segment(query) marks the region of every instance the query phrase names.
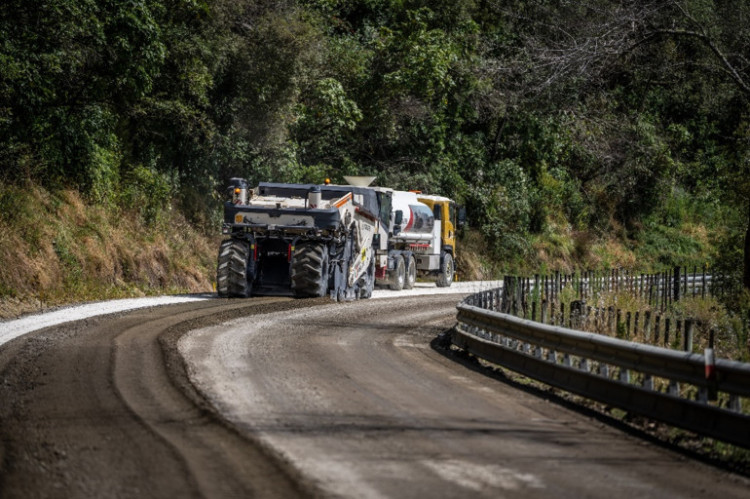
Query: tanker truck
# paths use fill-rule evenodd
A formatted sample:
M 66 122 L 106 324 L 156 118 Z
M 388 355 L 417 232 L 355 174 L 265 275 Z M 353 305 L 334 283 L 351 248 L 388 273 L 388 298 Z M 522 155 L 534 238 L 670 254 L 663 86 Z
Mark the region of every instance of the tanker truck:
M 434 278 L 438 287 L 447 287 L 451 285 L 455 272 L 456 229 L 458 225 L 458 210 L 455 202 L 447 197 L 427 195 L 411 191 L 398 191 L 382 188 L 373 188 L 378 191 L 381 202 L 381 209 L 390 211 L 389 224 L 382 224 L 377 249 L 377 262 L 375 272 L 376 284 L 389 287 L 394 290 L 411 289 L 414 285 L 418 276 L 428 276 Z
M 291 295 L 298 297 L 320 297 L 328 295 L 339 301 L 370 297 L 375 283 L 375 254 L 373 242 L 379 226 L 379 202 L 376 192 L 371 189 L 348 186 L 261 183 L 254 189 L 249 189 L 245 179 L 233 178 L 230 182 L 231 199 L 225 202 L 222 233 L 228 237 L 220 245 L 217 270 L 217 292 L 220 297 L 244 297 L 260 294 Z

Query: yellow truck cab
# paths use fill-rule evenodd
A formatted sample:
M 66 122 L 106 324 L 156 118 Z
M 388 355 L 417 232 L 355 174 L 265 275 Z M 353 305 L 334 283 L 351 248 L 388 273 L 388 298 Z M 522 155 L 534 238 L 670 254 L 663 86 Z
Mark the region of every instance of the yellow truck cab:
M 417 193 L 417 197 L 418 201 L 426 205 L 432 210 L 436 223 L 440 223 L 440 234 L 441 246 L 437 284 L 442 287 L 449 286 L 454 279 L 455 269 L 456 243 L 456 230 L 458 226 L 458 210 L 455 201 L 449 198 L 440 196 Z

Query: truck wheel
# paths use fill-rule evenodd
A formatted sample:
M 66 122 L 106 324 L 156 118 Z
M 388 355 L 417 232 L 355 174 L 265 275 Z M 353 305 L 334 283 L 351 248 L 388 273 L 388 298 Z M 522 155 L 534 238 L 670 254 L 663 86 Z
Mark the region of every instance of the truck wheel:
M 326 245 L 322 244 L 304 243 L 299 243 L 295 249 L 291 269 L 291 286 L 296 297 L 321 297 L 325 296 L 328 289 L 328 251 Z
M 408 271 L 407 271 L 405 283 L 404 288 L 407 289 L 413 289 L 415 285 L 416 281 L 417 271 L 416 266 L 416 262 L 414 257 L 410 255 L 409 260 Z
M 245 241 L 229 239 L 222 242 L 219 250 L 217 272 L 217 293 L 219 297 L 248 297 L 250 294 L 250 286 L 248 282 L 248 263 L 250 252 L 249 244 Z
M 454 275 L 454 265 L 452 256 L 448 253 L 444 253 L 441 264 L 440 272 L 436 281 L 436 285 L 439 287 L 449 287 L 453 281 Z
M 390 289 L 398 291 L 402 290 L 404 287 L 406 278 L 405 273 L 405 265 L 402 255 L 395 256 L 394 273 L 392 279 L 389 285 Z

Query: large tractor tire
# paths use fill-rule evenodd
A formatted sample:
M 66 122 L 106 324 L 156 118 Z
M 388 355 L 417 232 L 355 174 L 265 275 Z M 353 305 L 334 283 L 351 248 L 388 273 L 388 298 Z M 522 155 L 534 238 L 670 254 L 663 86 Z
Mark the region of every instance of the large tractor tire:
M 328 268 L 329 260 L 327 247 L 325 244 L 307 243 L 300 243 L 295 248 L 291 269 L 291 286 L 296 297 L 321 297 L 325 296 L 328 290 Z
M 362 286 L 359 289 L 359 299 L 367 299 L 371 298 L 373 292 L 375 281 L 375 261 L 374 256 L 371 261 L 367 271 L 365 275 L 362 279 L 364 281 Z
M 416 261 L 414 256 L 410 256 L 409 259 L 408 269 L 406 273 L 406 278 L 404 286 L 405 289 L 409 290 L 414 288 L 416 281 L 417 274 Z
M 455 271 L 453 259 L 450 253 L 445 252 L 443 256 L 441 263 L 440 273 L 438 275 L 436 282 L 437 287 L 449 287 L 453 281 L 454 277 L 454 271 Z
M 219 297 L 240 297 L 244 298 L 249 296 L 251 291 L 251 287 L 248 281 L 248 262 L 250 254 L 250 245 L 245 241 L 229 239 L 222 242 L 219 249 L 217 273 L 217 293 Z
M 399 291 L 403 289 L 405 284 L 406 279 L 405 270 L 405 265 L 403 257 L 399 255 L 395 257 L 394 266 L 394 270 L 391 281 L 389 284 L 390 289 L 393 290 Z

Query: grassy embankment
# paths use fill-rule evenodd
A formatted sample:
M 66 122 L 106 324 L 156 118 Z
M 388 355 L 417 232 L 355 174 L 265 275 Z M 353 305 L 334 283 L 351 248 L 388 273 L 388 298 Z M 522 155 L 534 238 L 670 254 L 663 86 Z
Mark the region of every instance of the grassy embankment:
M 74 190 L 52 192 L 34 185 L 22 186 L 0 185 L 0 319 L 48 307 L 84 301 L 172 293 L 205 292 L 214 289 L 216 251 L 221 238 L 218 229 L 208 235 L 190 225 L 178 211 L 162 208 L 154 210 L 143 209 L 149 202 L 144 197 L 109 203 L 91 203 Z M 505 273 L 531 273 L 557 270 L 572 271 L 578 268 L 597 269 L 612 267 L 647 270 L 658 266 L 665 258 L 689 265 L 710 261 L 715 255 L 715 238 L 704 228 L 688 221 L 676 227 L 657 227 L 642 231 L 636 240 L 613 233 L 602 236 L 552 223 L 545 233 L 529 236 L 524 244 L 526 254 L 504 257 L 490 251 L 489 245 L 476 228 L 465 230 L 459 242 L 458 280 L 487 280 L 500 278 Z
M 219 237 L 209 237 L 196 230 L 176 211 L 167 209 L 146 220 L 140 209 L 88 203 L 77 192 L 69 190 L 51 192 L 39 187 L 28 185 L 23 187 L 0 185 L 0 318 L 8 318 L 53 306 L 78 302 L 169 293 L 190 293 L 211 291 L 215 273 L 215 260 Z

